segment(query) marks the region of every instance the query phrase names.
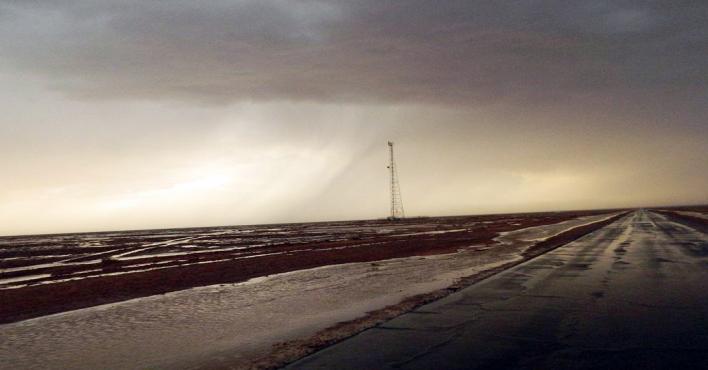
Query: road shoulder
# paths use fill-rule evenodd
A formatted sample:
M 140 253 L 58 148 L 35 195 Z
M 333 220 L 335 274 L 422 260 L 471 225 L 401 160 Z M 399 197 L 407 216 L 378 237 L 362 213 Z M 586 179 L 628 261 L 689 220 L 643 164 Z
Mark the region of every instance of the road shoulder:
M 451 294 L 550 251 L 580 238 L 613 223 L 627 215 L 627 211 L 599 221 L 580 225 L 541 240 L 525 249 L 520 259 L 491 268 L 460 279 L 449 287 L 431 292 L 410 297 L 399 303 L 382 309 L 370 312 L 364 317 L 349 321 L 340 323 L 335 326 L 325 329 L 308 338 L 277 344 L 269 355 L 259 359 L 250 365 L 247 369 L 274 369 L 279 368 L 360 333 L 419 307 L 445 297 Z

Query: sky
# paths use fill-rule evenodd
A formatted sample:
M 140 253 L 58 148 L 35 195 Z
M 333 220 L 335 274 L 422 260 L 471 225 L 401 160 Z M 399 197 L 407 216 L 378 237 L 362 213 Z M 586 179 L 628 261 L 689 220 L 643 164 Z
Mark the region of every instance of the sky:
M 704 1 L 496 1 L 278 0 L 152 1 L 146 0 L 0 1 L 0 235 L 379 218 L 388 213 L 387 141 L 394 141 L 404 207 L 408 216 L 425 216 L 696 204 L 708 204 L 708 4 Z

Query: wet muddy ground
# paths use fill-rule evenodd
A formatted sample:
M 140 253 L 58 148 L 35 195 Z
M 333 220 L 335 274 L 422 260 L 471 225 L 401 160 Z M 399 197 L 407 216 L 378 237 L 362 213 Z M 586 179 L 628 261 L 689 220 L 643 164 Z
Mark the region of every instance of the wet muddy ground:
M 330 265 L 254 278 L 240 283 L 210 285 L 86 308 L 0 325 L 0 358 L 8 360 L 0 364 L 0 368 L 65 369 L 160 369 L 271 368 L 294 360 L 320 347 L 374 325 L 381 320 L 397 315 L 429 299 L 439 298 L 478 277 L 516 263 L 585 234 L 620 217 L 613 213 L 579 217 L 555 223 L 499 233 L 490 247 L 471 246 L 449 253 Z M 445 235 L 439 230 L 424 235 Z
M 494 244 L 493 239 L 501 233 L 532 226 L 555 223 L 601 212 L 546 213 L 409 219 L 393 222 L 382 220 L 182 229 L 9 237 L 0 237 L 0 324 L 62 311 L 212 284 L 237 282 L 260 276 L 335 264 L 373 261 L 419 255 L 430 255 L 454 252 L 462 248 L 484 250 Z

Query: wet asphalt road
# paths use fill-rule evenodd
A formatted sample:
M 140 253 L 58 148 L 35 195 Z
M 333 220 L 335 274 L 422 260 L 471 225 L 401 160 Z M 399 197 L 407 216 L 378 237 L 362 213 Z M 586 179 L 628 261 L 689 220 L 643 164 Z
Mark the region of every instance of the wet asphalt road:
M 598 231 L 479 283 L 314 354 L 290 365 L 290 369 L 633 369 L 708 369 L 708 235 L 668 220 L 657 213 L 639 210 Z

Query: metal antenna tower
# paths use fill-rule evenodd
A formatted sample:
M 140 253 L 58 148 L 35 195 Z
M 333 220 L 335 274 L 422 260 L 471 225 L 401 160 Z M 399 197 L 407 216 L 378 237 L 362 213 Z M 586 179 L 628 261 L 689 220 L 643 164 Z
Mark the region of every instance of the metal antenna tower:
M 390 141 L 388 142 L 390 157 L 390 162 L 388 168 L 390 171 L 390 180 L 391 202 L 390 216 L 389 219 L 393 220 L 405 218 L 405 216 L 400 188 L 398 178 L 397 170 L 394 157 L 394 143 Z

